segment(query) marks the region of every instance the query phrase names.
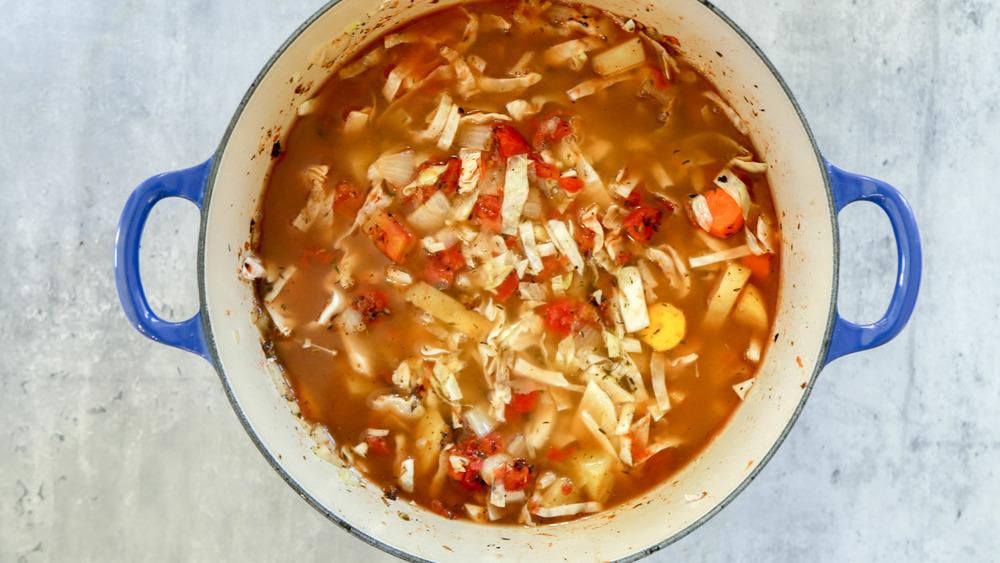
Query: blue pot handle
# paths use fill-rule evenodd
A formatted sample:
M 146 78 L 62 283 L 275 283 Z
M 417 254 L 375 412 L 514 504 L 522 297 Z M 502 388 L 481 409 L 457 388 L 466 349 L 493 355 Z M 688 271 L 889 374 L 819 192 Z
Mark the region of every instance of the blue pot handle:
M 115 241 L 114 262 L 115 278 L 120 301 L 130 323 L 141 333 L 150 339 L 194 353 L 211 362 L 200 312 L 185 321 L 169 322 L 160 318 L 151 311 L 145 296 L 139 273 L 139 246 L 143 229 L 149 214 L 155 204 L 164 198 L 175 197 L 183 198 L 202 208 L 207 178 L 211 167 L 212 158 L 203 163 L 188 169 L 163 173 L 148 179 L 138 186 L 130 196 L 121 215 Z
M 922 257 L 918 230 L 913 212 L 906 200 L 899 191 L 884 182 L 872 178 L 843 171 L 827 162 L 826 164 L 837 212 L 852 202 L 863 200 L 872 202 L 879 206 L 888 216 L 897 244 L 898 267 L 896 285 L 887 312 L 879 321 L 868 325 L 858 325 L 847 321 L 837 313 L 826 360 L 826 364 L 843 355 L 873 348 L 884 344 L 899 334 L 911 316 L 917 298 L 920 282 Z

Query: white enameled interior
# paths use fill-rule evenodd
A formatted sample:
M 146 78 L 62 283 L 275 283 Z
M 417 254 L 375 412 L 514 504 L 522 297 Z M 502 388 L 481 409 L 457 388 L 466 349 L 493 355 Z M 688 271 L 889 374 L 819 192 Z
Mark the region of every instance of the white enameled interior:
M 835 298 L 835 238 L 830 201 L 821 164 L 805 125 L 776 77 L 748 43 L 726 20 L 697 0 L 662 0 L 649 4 L 619 0 L 593 2 L 596 6 L 634 18 L 680 39 L 682 50 L 697 63 L 750 125 L 756 148 L 771 165 L 769 175 L 783 233 L 780 300 L 775 331 L 754 385 L 731 421 L 710 446 L 672 481 L 626 507 L 564 525 L 537 528 L 489 527 L 444 519 L 403 502 L 384 503 L 380 490 L 342 478 L 348 474 L 311 454 L 312 443 L 266 373 L 259 335 L 251 320 L 252 289 L 238 278 L 239 252 L 247 243 L 251 221 L 269 168 L 272 139 L 287 132 L 297 107 L 331 72 L 322 62 L 337 64 L 386 29 L 427 11 L 453 3 L 421 0 L 375 10 L 376 2 L 343 0 L 320 14 L 285 47 L 249 94 L 219 152 L 209 187 L 203 230 L 202 285 L 204 307 L 218 366 L 239 415 L 263 451 L 294 486 L 321 509 L 383 549 L 417 558 L 444 561 L 541 559 L 545 560 L 600 561 L 633 557 L 682 534 L 723 503 L 745 483 L 780 441 L 805 396 L 807 384 L 822 363 L 826 335 Z M 688 503 L 684 495 L 703 495 L 703 499 Z

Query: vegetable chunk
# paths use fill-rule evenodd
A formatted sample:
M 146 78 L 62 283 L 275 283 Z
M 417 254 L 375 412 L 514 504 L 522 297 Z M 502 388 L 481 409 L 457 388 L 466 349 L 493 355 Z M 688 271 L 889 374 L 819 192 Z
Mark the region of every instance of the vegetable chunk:
M 659 303 L 649 307 L 650 326 L 638 333 L 639 337 L 657 352 L 666 352 L 678 345 L 684 338 L 686 327 L 686 322 L 683 312 L 675 306 L 668 303 Z

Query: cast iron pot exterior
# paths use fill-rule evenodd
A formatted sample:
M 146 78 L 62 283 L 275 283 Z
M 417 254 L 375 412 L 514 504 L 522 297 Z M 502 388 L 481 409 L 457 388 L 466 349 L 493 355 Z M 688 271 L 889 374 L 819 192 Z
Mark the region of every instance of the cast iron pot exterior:
M 614 0 L 587 3 L 640 21 L 680 40 L 681 48 L 749 124 L 755 149 L 770 165 L 768 174 L 782 231 L 780 288 L 774 328 L 751 391 L 718 437 L 671 480 L 625 506 L 567 524 L 535 527 L 487 526 L 445 519 L 402 501 L 384 503 L 382 492 L 346 467 L 336 467 L 312 453 L 315 445 L 285 395 L 286 389 L 271 378 L 252 317 L 253 289 L 237 275 L 270 165 L 272 144 L 289 130 L 297 108 L 344 62 L 383 32 L 403 22 L 457 1 L 420 0 L 383 6 L 364 0 L 334 1 L 309 19 L 275 54 L 247 92 L 215 154 L 199 166 L 152 177 L 134 190 L 122 214 L 115 249 L 115 274 L 123 307 L 132 325 L 149 338 L 199 354 L 215 366 L 234 409 L 252 439 L 277 472 L 310 504 L 360 539 L 403 559 L 465 562 L 470 559 L 598 561 L 638 559 L 676 541 L 718 512 L 755 477 L 793 425 L 822 366 L 840 356 L 880 345 L 895 337 L 907 322 L 916 301 L 921 265 L 919 237 L 912 211 L 897 190 L 879 181 L 843 172 L 822 159 L 802 114 L 781 78 L 749 38 L 716 8 L 700 0 L 660 0 L 652 4 Z M 186 322 L 170 323 L 156 317 L 147 304 L 138 274 L 138 246 L 145 220 L 155 203 L 167 197 L 181 197 L 197 204 L 202 213 L 198 259 L 201 311 Z M 858 199 L 874 202 L 886 212 L 896 239 L 898 262 L 896 286 L 886 315 L 873 325 L 857 326 L 837 315 L 838 211 Z

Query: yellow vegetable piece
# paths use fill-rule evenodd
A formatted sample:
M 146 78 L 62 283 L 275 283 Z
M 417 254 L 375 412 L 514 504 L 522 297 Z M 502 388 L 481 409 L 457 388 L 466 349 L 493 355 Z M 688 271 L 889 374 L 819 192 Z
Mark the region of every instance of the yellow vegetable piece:
M 707 311 L 703 321 L 704 325 L 712 330 L 721 326 L 731 311 L 750 276 L 750 269 L 734 262 L 728 264 L 724 272 L 719 276 L 715 290 L 710 298 Z
M 659 303 L 649 307 L 648 312 L 650 325 L 636 334 L 657 352 L 666 352 L 678 345 L 684 339 L 686 328 L 686 321 L 682 311 L 669 303 Z
M 763 331 L 768 329 L 768 318 L 762 295 L 759 289 L 754 284 L 748 284 L 744 290 L 732 314 L 736 320 L 749 326 Z

